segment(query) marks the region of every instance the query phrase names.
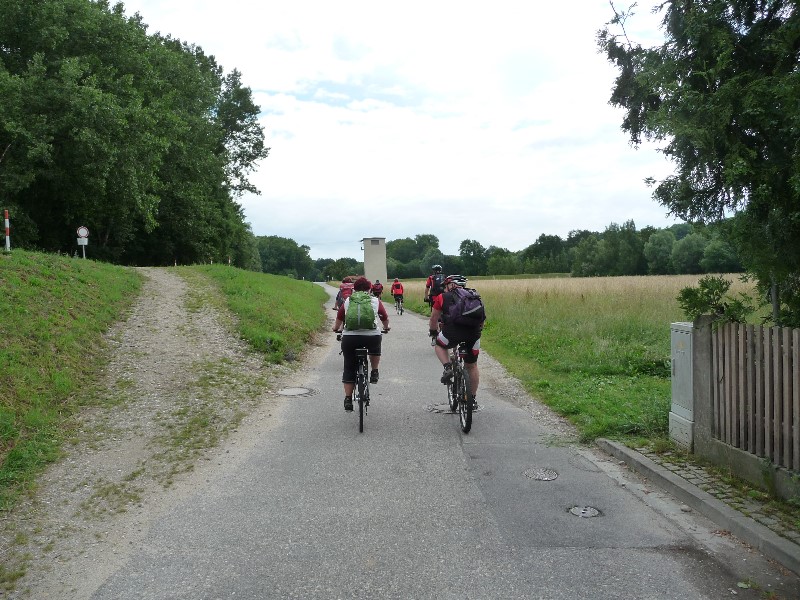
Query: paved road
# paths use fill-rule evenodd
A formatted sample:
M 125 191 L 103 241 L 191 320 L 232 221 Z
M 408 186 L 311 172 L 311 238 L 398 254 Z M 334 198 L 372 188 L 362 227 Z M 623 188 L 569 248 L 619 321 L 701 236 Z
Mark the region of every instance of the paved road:
M 470 435 L 461 434 L 455 416 L 435 409 L 446 402 L 438 367 L 426 336 L 426 322 L 416 315 L 392 316 L 392 332 L 384 338 L 384 358 L 363 434 L 357 431 L 357 414 L 342 411 L 341 358 L 334 347 L 318 365 L 306 373 L 302 385 L 318 393 L 288 399 L 275 425 L 193 493 L 157 519 L 124 565 L 92 596 L 97 599 L 336 598 L 572 598 L 635 599 L 762 598 L 768 584 L 784 598 L 800 597 L 768 563 L 729 540 L 712 535 L 701 518 L 681 512 L 678 507 L 609 460 L 598 459 L 592 451 L 561 442 L 525 410 L 502 399 L 485 382 L 479 394 L 480 408 Z M 557 472 L 555 481 L 539 481 L 528 476 L 541 467 Z M 598 517 L 579 517 L 569 511 L 573 507 L 598 509 Z M 759 580 L 762 589 L 739 587 Z

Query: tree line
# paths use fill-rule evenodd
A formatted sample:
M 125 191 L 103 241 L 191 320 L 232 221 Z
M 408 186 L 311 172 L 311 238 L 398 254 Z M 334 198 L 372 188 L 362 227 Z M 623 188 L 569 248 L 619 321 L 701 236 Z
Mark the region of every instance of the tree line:
M 121 3 L 111 8 L 106 0 L 0 0 L 0 206 L 11 213 L 14 247 L 73 253 L 78 225 L 90 230 L 90 256 L 123 264 L 165 265 L 217 261 L 257 270 L 261 268 L 255 239 L 236 200 L 244 191 L 259 193 L 247 178 L 257 162 L 269 154 L 250 89 L 242 85 L 239 71 L 228 73 L 198 46 L 159 33 L 150 35 L 140 15 L 126 17 Z
M 0 206 L 12 213 L 14 245 L 48 251 L 74 252 L 77 226 L 89 227 L 92 257 L 119 263 L 156 265 L 216 261 L 256 270 L 282 270 L 299 277 L 334 277 L 358 270 L 355 259 L 296 260 L 288 267 L 263 250 L 281 240 L 255 238 L 237 200 L 243 192 L 259 192 L 247 179 L 258 161 L 268 156 L 252 95 L 236 69 L 228 73 L 198 46 L 157 33 L 150 35 L 140 15 L 125 17 L 122 3 L 110 6 L 108 0 L 0 0 Z M 654 199 L 693 229 L 637 230 L 632 222 L 608 226 L 604 232 L 573 231 L 564 239 L 544 234 L 520 253 L 464 239 L 456 256 L 442 256 L 435 235 L 426 234 L 387 243 L 390 271 L 402 277 L 422 276 L 437 261 L 448 270 L 476 274 L 559 271 L 580 275 L 600 275 L 733 270 L 739 263 L 758 285 L 760 297 L 770 297 L 774 324 L 800 326 L 800 91 L 800 7 L 795 0 L 732 0 L 725 2 L 664 1 L 660 6 L 664 44 L 646 48 L 629 39 L 624 25 L 632 13 L 613 9 L 613 17 L 597 37 L 598 47 L 620 73 L 611 90 L 610 103 L 623 109 L 622 129 L 635 147 L 645 140 L 660 142 L 663 154 L 676 165 L 674 173 L 661 181 L 651 180 Z
M 461 241 L 458 255 L 446 255 L 440 249 L 438 237 L 433 233 L 386 241 L 387 271 L 390 278 L 417 278 L 427 276 L 434 264 L 441 264 L 445 273 L 458 273 L 468 276 L 492 276 L 526 274 L 568 273 L 574 276 L 601 276 L 730 273 L 742 271 L 742 266 L 734 248 L 726 238 L 725 223 L 706 226 L 683 223 L 660 229 L 649 226 L 637 231 L 634 221 L 629 220 L 622 225 L 612 223 L 602 232 L 575 229 L 564 239 L 557 235 L 542 234 L 531 244 L 522 250 L 514 251 L 492 245 L 485 247 L 477 240 L 469 239 Z M 277 236 L 257 237 L 258 247 L 265 272 L 315 280 L 339 280 L 345 276 L 363 272 L 363 263 L 351 258 L 311 260 L 309 253 L 310 248 L 291 239 Z

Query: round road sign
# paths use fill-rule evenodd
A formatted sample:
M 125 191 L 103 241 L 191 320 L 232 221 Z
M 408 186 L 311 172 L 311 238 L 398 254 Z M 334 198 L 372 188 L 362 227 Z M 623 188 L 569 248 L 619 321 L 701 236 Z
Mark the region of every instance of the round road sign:
M 82 226 L 77 229 L 77 233 L 79 237 L 84 238 L 85 238 L 89 236 L 89 229 L 84 226 Z

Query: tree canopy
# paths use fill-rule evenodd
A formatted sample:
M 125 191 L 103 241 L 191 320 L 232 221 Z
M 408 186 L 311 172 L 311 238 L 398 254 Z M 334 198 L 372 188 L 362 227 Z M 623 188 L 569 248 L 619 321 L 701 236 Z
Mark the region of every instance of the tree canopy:
M 243 85 L 238 70 L 228 74 L 198 46 L 165 36 L 148 35 L 141 16 L 125 17 L 122 3 L 110 8 L 108 1 L 66 0 L 0 0 L 0 197 L 13 216 L 14 236 L 16 246 L 68 252 L 75 249 L 75 229 L 82 224 L 91 231 L 91 256 L 128 264 L 162 264 L 229 261 L 245 268 L 259 268 L 255 241 L 236 198 L 245 191 L 258 193 L 247 178 L 257 162 L 268 155 L 251 91 Z
M 692 222 L 714 222 L 731 216 L 729 234 L 744 265 L 764 289 L 772 288 L 776 323 L 800 325 L 800 122 L 800 68 L 800 17 L 796 0 L 666 0 L 662 5 L 664 44 L 648 49 L 629 40 L 624 29 L 631 12 L 619 12 L 598 37 L 599 47 L 619 70 L 609 102 L 626 110 L 622 127 L 636 146 L 646 139 L 661 143 L 661 151 L 676 164 L 674 174 L 655 184 L 654 198 L 678 217 Z

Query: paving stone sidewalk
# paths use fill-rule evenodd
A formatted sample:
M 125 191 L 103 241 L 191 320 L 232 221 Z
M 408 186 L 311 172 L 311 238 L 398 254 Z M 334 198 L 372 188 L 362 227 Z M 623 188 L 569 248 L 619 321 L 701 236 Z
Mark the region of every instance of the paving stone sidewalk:
M 766 495 L 743 485 L 739 486 L 730 484 L 719 474 L 679 453 L 657 453 L 648 448 L 629 449 L 621 444 L 607 440 L 598 440 L 598 446 L 661 486 L 677 498 L 713 521 L 723 529 L 728 531 L 796 573 L 800 576 L 800 508 L 770 501 Z

